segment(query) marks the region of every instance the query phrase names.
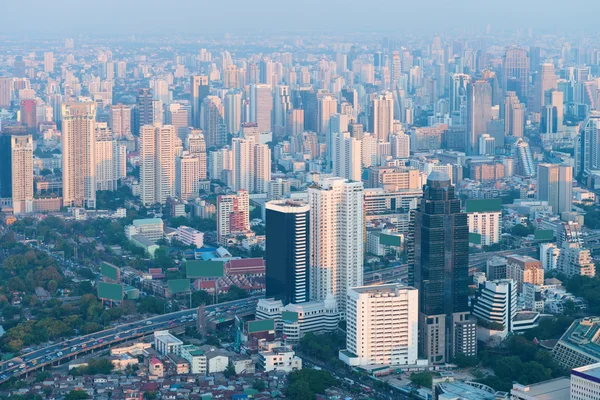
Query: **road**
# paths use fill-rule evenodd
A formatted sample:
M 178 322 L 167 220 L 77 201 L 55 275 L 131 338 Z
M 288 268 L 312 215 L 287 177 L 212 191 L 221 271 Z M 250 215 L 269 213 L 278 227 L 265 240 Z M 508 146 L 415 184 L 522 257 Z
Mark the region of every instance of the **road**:
M 194 324 L 197 319 L 197 308 L 170 313 L 134 322 L 60 342 L 33 351 L 0 363 L 0 384 L 11 378 L 20 376 L 46 366 L 74 357 L 82 353 L 90 352 L 151 334 L 155 331 L 179 328 Z M 213 321 L 239 314 L 245 314 L 255 310 L 257 301 L 261 296 L 254 296 L 249 298 L 213 305 L 205 307 L 207 319 Z

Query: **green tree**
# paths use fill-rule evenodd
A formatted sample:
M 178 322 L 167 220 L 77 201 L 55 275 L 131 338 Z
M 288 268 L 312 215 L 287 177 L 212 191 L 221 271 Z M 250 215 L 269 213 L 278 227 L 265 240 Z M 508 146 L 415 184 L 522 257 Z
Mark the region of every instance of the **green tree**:
M 311 400 L 316 399 L 316 395 L 310 388 L 308 382 L 298 381 L 289 385 L 285 392 L 286 396 L 286 399 L 295 400 Z
M 260 379 L 256 379 L 253 384 L 252 387 L 260 392 L 264 391 L 266 388 L 265 382 L 264 381 Z
M 551 377 L 551 368 L 545 368 L 541 363 L 534 361 L 530 361 L 523 364 L 521 372 L 517 380 L 521 383 L 526 385 L 535 383 L 550 379 Z
M 145 399 L 143 400 L 154 400 L 158 398 L 158 395 L 156 391 L 146 391 L 148 392 L 144 392 L 143 398 Z
M 510 380 L 517 380 L 522 370 L 523 364 L 519 356 L 509 356 L 497 359 L 494 370 L 496 375 L 501 379 Z
M 476 366 L 478 364 L 478 360 L 477 357 L 473 356 L 467 356 L 462 353 L 457 353 L 454 359 L 454 363 L 460 368 L 467 368 Z
M 228 379 L 229 379 L 236 376 L 236 373 L 235 368 L 232 363 L 229 363 L 224 372 L 224 376 Z
M 409 379 L 415 385 L 422 387 L 431 388 L 432 386 L 432 382 L 433 374 L 429 372 L 422 372 L 420 373 L 412 374 Z
M 65 400 L 73 400 L 88 399 L 92 398 L 85 391 L 81 390 L 73 390 L 65 396 Z

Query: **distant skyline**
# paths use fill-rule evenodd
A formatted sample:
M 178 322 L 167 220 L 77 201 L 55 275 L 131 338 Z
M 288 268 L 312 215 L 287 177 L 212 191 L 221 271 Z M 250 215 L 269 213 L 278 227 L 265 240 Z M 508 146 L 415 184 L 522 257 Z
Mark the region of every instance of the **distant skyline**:
M 10 0 L 0 6 L 1 13 L 7 17 L 0 26 L 0 34 L 18 34 L 76 35 L 151 34 L 164 36 L 181 34 L 192 35 L 216 35 L 228 32 L 238 35 L 246 32 L 250 35 L 273 32 L 337 31 L 341 33 L 375 31 L 423 34 L 462 30 L 469 32 L 484 30 L 487 24 L 491 24 L 494 31 L 519 28 L 526 29 L 533 28 L 535 32 L 551 32 L 557 29 L 562 32 L 585 30 L 587 34 L 597 35 L 597 16 L 600 11 L 600 2 L 593 0 L 575 0 L 568 2 L 553 0 L 505 0 L 501 2 L 483 2 L 476 0 L 440 0 L 418 1 L 369 0 L 364 2 L 335 0 L 326 1 L 310 0 L 291 2 L 276 0 L 256 0 L 251 2 L 243 0 L 215 1 L 181 0 L 171 3 L 160 0 L 105 0 L 97 2 L 74 0 L 62 0 L 55 2 L 44 0 L 31 0 L 26 3 Z

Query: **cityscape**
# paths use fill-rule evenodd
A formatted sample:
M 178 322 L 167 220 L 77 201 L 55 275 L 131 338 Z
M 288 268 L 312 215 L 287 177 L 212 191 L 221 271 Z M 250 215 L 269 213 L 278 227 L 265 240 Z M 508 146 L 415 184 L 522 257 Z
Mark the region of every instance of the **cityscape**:
M 600 7 L 582 0 L 580 26 L 570 10 L 523 9 L 532 22 L 508 13 L 519 5 L 509 0 L 506 10 L 490 5 L 489 15 L 480 15 L 467 0 L 463 14 L 443 0 L 432 0 L 430 20 L 424 20 L 428 4 L 387 5 L 389 16 L 378 2 L 334 11 L 311 1 L 300 7 L 262 0 L 254 4 L 195 5 L 183 0 L 175 15 L 156 2 L 125 2 L 108 25 L 115 1 L 97 5 L 60 3 L 51 7 L 36 0 L 27 26 L 11 18 L 0 30 L 0 400 L 148 399 L 433 400 L 600 400 L 600 253 L 600 35 L 591 22 Z M 0 5 L 9 16 L 23 5 Z M 66 26 L 49 26 L 59 13 Z M 391 10 L 405 13 L 394 26 Z

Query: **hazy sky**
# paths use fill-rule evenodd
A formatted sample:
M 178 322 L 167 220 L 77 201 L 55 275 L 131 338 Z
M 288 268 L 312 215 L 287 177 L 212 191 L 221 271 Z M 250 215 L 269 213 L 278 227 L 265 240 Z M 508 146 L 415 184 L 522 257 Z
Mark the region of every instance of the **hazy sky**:
M 45 33 L 61 35 L 68 34 L 125 34 L 155 32 L 161 35 L 175 34 L 218 35 L 226 32 L 255 34 L 263 32 L 307 31 L 312 30 L 334 30 L 343 32 L 374 31 L 429 33 L 457 29 L 471 31 L 484 28 L 489 22 L 495 30 L 503 26 L 513 28 L 518 27 L 552 31 L 557 27 L 562 31 L 585 29 L 588 34 L 598 35 L 600 28 L 597 19 L 600 12 L 600 0 L 368 0 L 364 1 L 352 0 L 0 0 L 0 13 L 4 15 L 0 26 L 0 33 Z

